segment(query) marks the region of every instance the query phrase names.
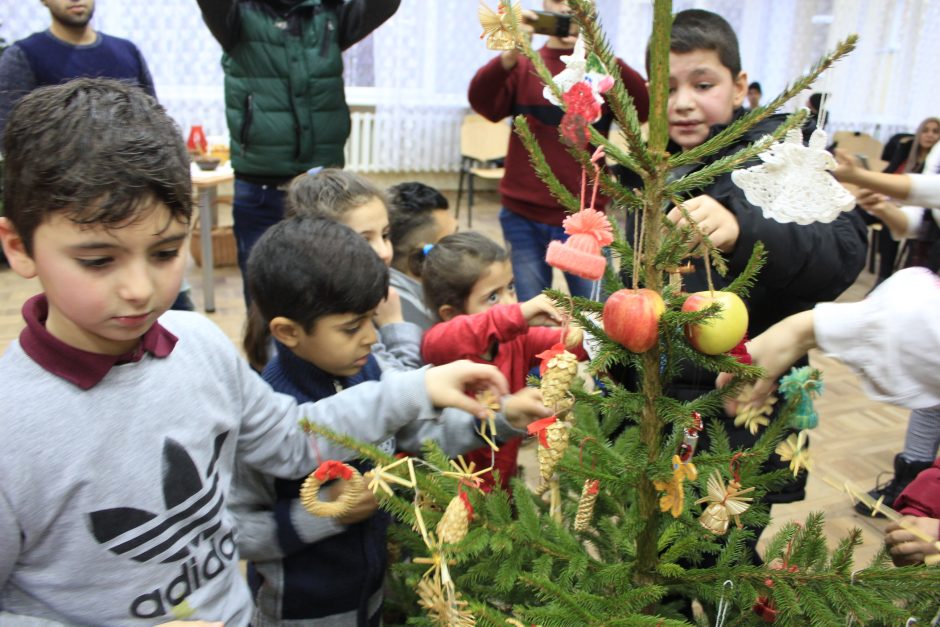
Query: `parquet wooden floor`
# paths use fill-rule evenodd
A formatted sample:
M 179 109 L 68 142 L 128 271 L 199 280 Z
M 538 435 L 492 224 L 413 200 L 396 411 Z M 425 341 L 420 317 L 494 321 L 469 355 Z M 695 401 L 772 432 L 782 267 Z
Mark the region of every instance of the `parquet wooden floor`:
M 855 375 L 843 365 L 816 352 L 811 361 L 824 372 L 825 392 L 816 404 L 821 417 L 819 427 L 812 432 L 812 450 L 817 470 L 837 480 L 850 480 L 859 487 L 870 488 L 879 472 L 890 470 L 893 457 L 902 447 L 908 411 L 869 400 L 861 391 Z M 774 507 L 772 528 L 791 520 L 803 520 L 810 511 L 823 511 L 826 515 L 826 532 L 833 544 L 853 527 L 862 528 L 865 543 L 858 552 L 858 564 L 863 565 L 879 550 L 885 522 L 856 515 L 849 499 L 811 474 L 808 489 L 808 498 L 803 502 Z M 244 319 L 240 276 L 237 268 L 219 268 L 215 275 L 216 312 L 207 315 L 238 345 Z M 0 270 L 0 352 L 17 336 L 22 326 L 19 308 L 25 299 L 40 290 L 37 282 L 22 279 L 3 266 Z M 497 217 L 498 200 L 494 194 L 480 194 L 474 207 L 474 227 L 501 241 Z M 843 295 L 842 300 L 859 300 L 870 288 L 873 278 L 869 273 L 863 273 L 855 285 Z M 188 274 L 197 306 L 202 306 L 201 274 L 194 266 Z M 530 475 L 537 474 L 530 448 L 525 452 Z M 465 203 L 461 218 L 461 228 L 466 229 Z

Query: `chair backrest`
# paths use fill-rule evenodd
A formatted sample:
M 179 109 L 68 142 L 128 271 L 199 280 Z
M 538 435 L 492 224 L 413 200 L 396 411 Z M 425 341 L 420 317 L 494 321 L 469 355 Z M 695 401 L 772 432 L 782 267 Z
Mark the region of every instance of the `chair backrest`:
M 851 153 L 865 155 L 871 161 L 880 159 L 883 149 L 882 144 L 870 135 L 865 133 L 854 131 L 840 131 L 835 133 L 832 139 L 836 143 L 838 148 L 846 150 Z
M 492 122 L 478 114 L 470 113 L 462 121 L 460 138 L 461 155 L 484 162 L 505 157 L 507 153 L 511 129 L 506 121 Z

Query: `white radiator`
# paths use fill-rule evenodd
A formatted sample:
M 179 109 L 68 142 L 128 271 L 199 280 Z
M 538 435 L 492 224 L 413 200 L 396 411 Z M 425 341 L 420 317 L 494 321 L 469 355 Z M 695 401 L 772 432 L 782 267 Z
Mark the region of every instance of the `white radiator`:
M 351 131 L 345 147 L 345 168 L 357 172 L 372 172 L 377 171 L 373 158 L 375 142 L 375 122 L 376 114 L 372 112 L 352 112 L 351 117 Z
M 345 148 L 346 169 L 363 173 L 390 172 L 456 172 L 460 163 L 459 126 L 464 113 L 460 110 L 451 108 L 444 111 L 420 107 L 410 108 L 398 108 L 385 114 L 367 111 L 351 113 L 351 132 Z

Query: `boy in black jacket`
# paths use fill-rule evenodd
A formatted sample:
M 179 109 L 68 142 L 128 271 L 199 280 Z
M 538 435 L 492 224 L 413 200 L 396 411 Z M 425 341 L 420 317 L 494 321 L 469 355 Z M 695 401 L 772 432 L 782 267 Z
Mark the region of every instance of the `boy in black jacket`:
M 803 225 L 779 223 L 764 216 L 762 210 L 749 202 L 728 173 L 718 177 L 712 184 L 691 194 L 684 204 L 690 216 L 727 259 L 728 273 L 723 277 L 712 271 L 714 289 L 721 290 L 733 281 L 744 269 L 758 240 L 766 246 L 766 261 L 746 301 L 749 312 L 748 336 L 752 337 L 791 314 L 812 308 L 817 302 L 833 300 L 855 281 L 864 264 L 867 246 L 865 226 L 859 216 L 843 212 L 833 223 Z M 748 83 L 746 73 L 741 70 L 736 34 L 723 18 L 711 12 L 693 9 L 678 13 L 673 24 L 670 55 L 670 93 L 668 106 L 670 151 L 695 148 L 741 116 Z M 669 395 L 684 400 L 691 400 L 714 388 L 714 374 L 685 363 L 681 376 L 672 383 Z M 771 132 L 784 121 L 785 115 L 773 115 L 751 128 L 739 141 L 676 175 L 684 175 L 735 152 Z M 761 497 L 764 503 L 790 502 L 805 499 L 805 473 L 779 491 Z M 695 272 L 684 276 L 684 290 L 691 293 L 708 289 L 703 257 L 694 258 Z M 729 415 L 725 424 L 732 448 L 753 446 L 757 438 L 744 427 L 735 427 Z M 680 226 L 686 222 L 677 208 L 668 212 L 668 218 Z M 785 467 L 774 454 L 765 467 L 765 471 Z M 707 447 L 707 427 L 698 446 Z

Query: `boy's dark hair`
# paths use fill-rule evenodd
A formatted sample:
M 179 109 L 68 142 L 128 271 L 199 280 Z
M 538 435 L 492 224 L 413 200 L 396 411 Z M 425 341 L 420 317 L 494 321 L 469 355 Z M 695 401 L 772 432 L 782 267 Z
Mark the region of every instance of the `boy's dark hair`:
M 808 101 L 809 107 L 813 112 L 818 113 L 821 105 L 824 94 L 820 92 L 813 92 L 809 97 Z
M 393 247 L 393 258 L 392 265 L 400 270 L 409 269 L 409 260 L 419 254 L 422 245 L 429 243 L 436 226 L 433 211 L 449 209 L 448 200 L 435 188 L 419 182 L 405 182 L 389 188 L 388 193 L 391 207 L 390 216 L 390 237 Z
M 247 284 L 252 303 L 243 345 L 251 365 L 260 370 L 267 360 L 268 323 L 275 317 L 283 316 L 301 325 L 306 332 L 311 332 L 317 320 L 328 315 L 348 313 L 362 314 L 374 308 L 387 296 L 389 280 L 388 269 L 366 241 L 353 230 L 338 222 L 312 216 L 296 216 L 285 219 L 267 230 L 252 249 L 247 266 Z
M 38 88 L 19 101 L 9 117 L 4 140 L 4 214 L 11 220 L 23 242 L 26 253 L 31 255 L 35 230 L 54 213 L 61 212 L 77 224 L 118 227 L 150 209 L 154 201 L 167 205 L 173 219 L 188 223 L 192 212 L 191 184 L 189 159 L 180 129 L 159 104 L 141 89 L 115 80 L 82 78 L 58 85 Z
M 465 311 L 466 301 L 478 280 L 493 263 L 508 260 L 508 252 L 493 240 L 478 232 L 463 232 L 446 236 L 433 246 L 424 258 L 419 269 L 422 280 L 425 301 L 431 311 L 437 316 L 440 306 L 450 305 L 461 312 Z
M 313 174 L 302 174 L 294 178 L 290 184 L 285 200 L 286 216 L 307 215 L 335 220 L 340 220 L 343 214 L 359 207 L 378 197 L 388 210 L 388 201 L 385 192 L 363 177 L 351 172 L 337 169 L 327 168 Z
M 757 92 L 762 94 L 762 90 L 761 85 L 759 82 L 756 81 L 752 82 L 748 85 L 748 91 L 752 90 L 756 90 Z
M 675 14 L 672 26 L 670 45 L 670 51 L 677 53 L 687 53 L 699 50 L 715 50 L 721 63 L 730 70 L 733 79 L 737 78 L 741 71 L 741 63 L 737 36 L 728 22 L 718 14 L 700 9 L 688 9 Z M 647 45 L 646 58 L 646 67 L 648 76 L 650 72 L 650 51 Z

